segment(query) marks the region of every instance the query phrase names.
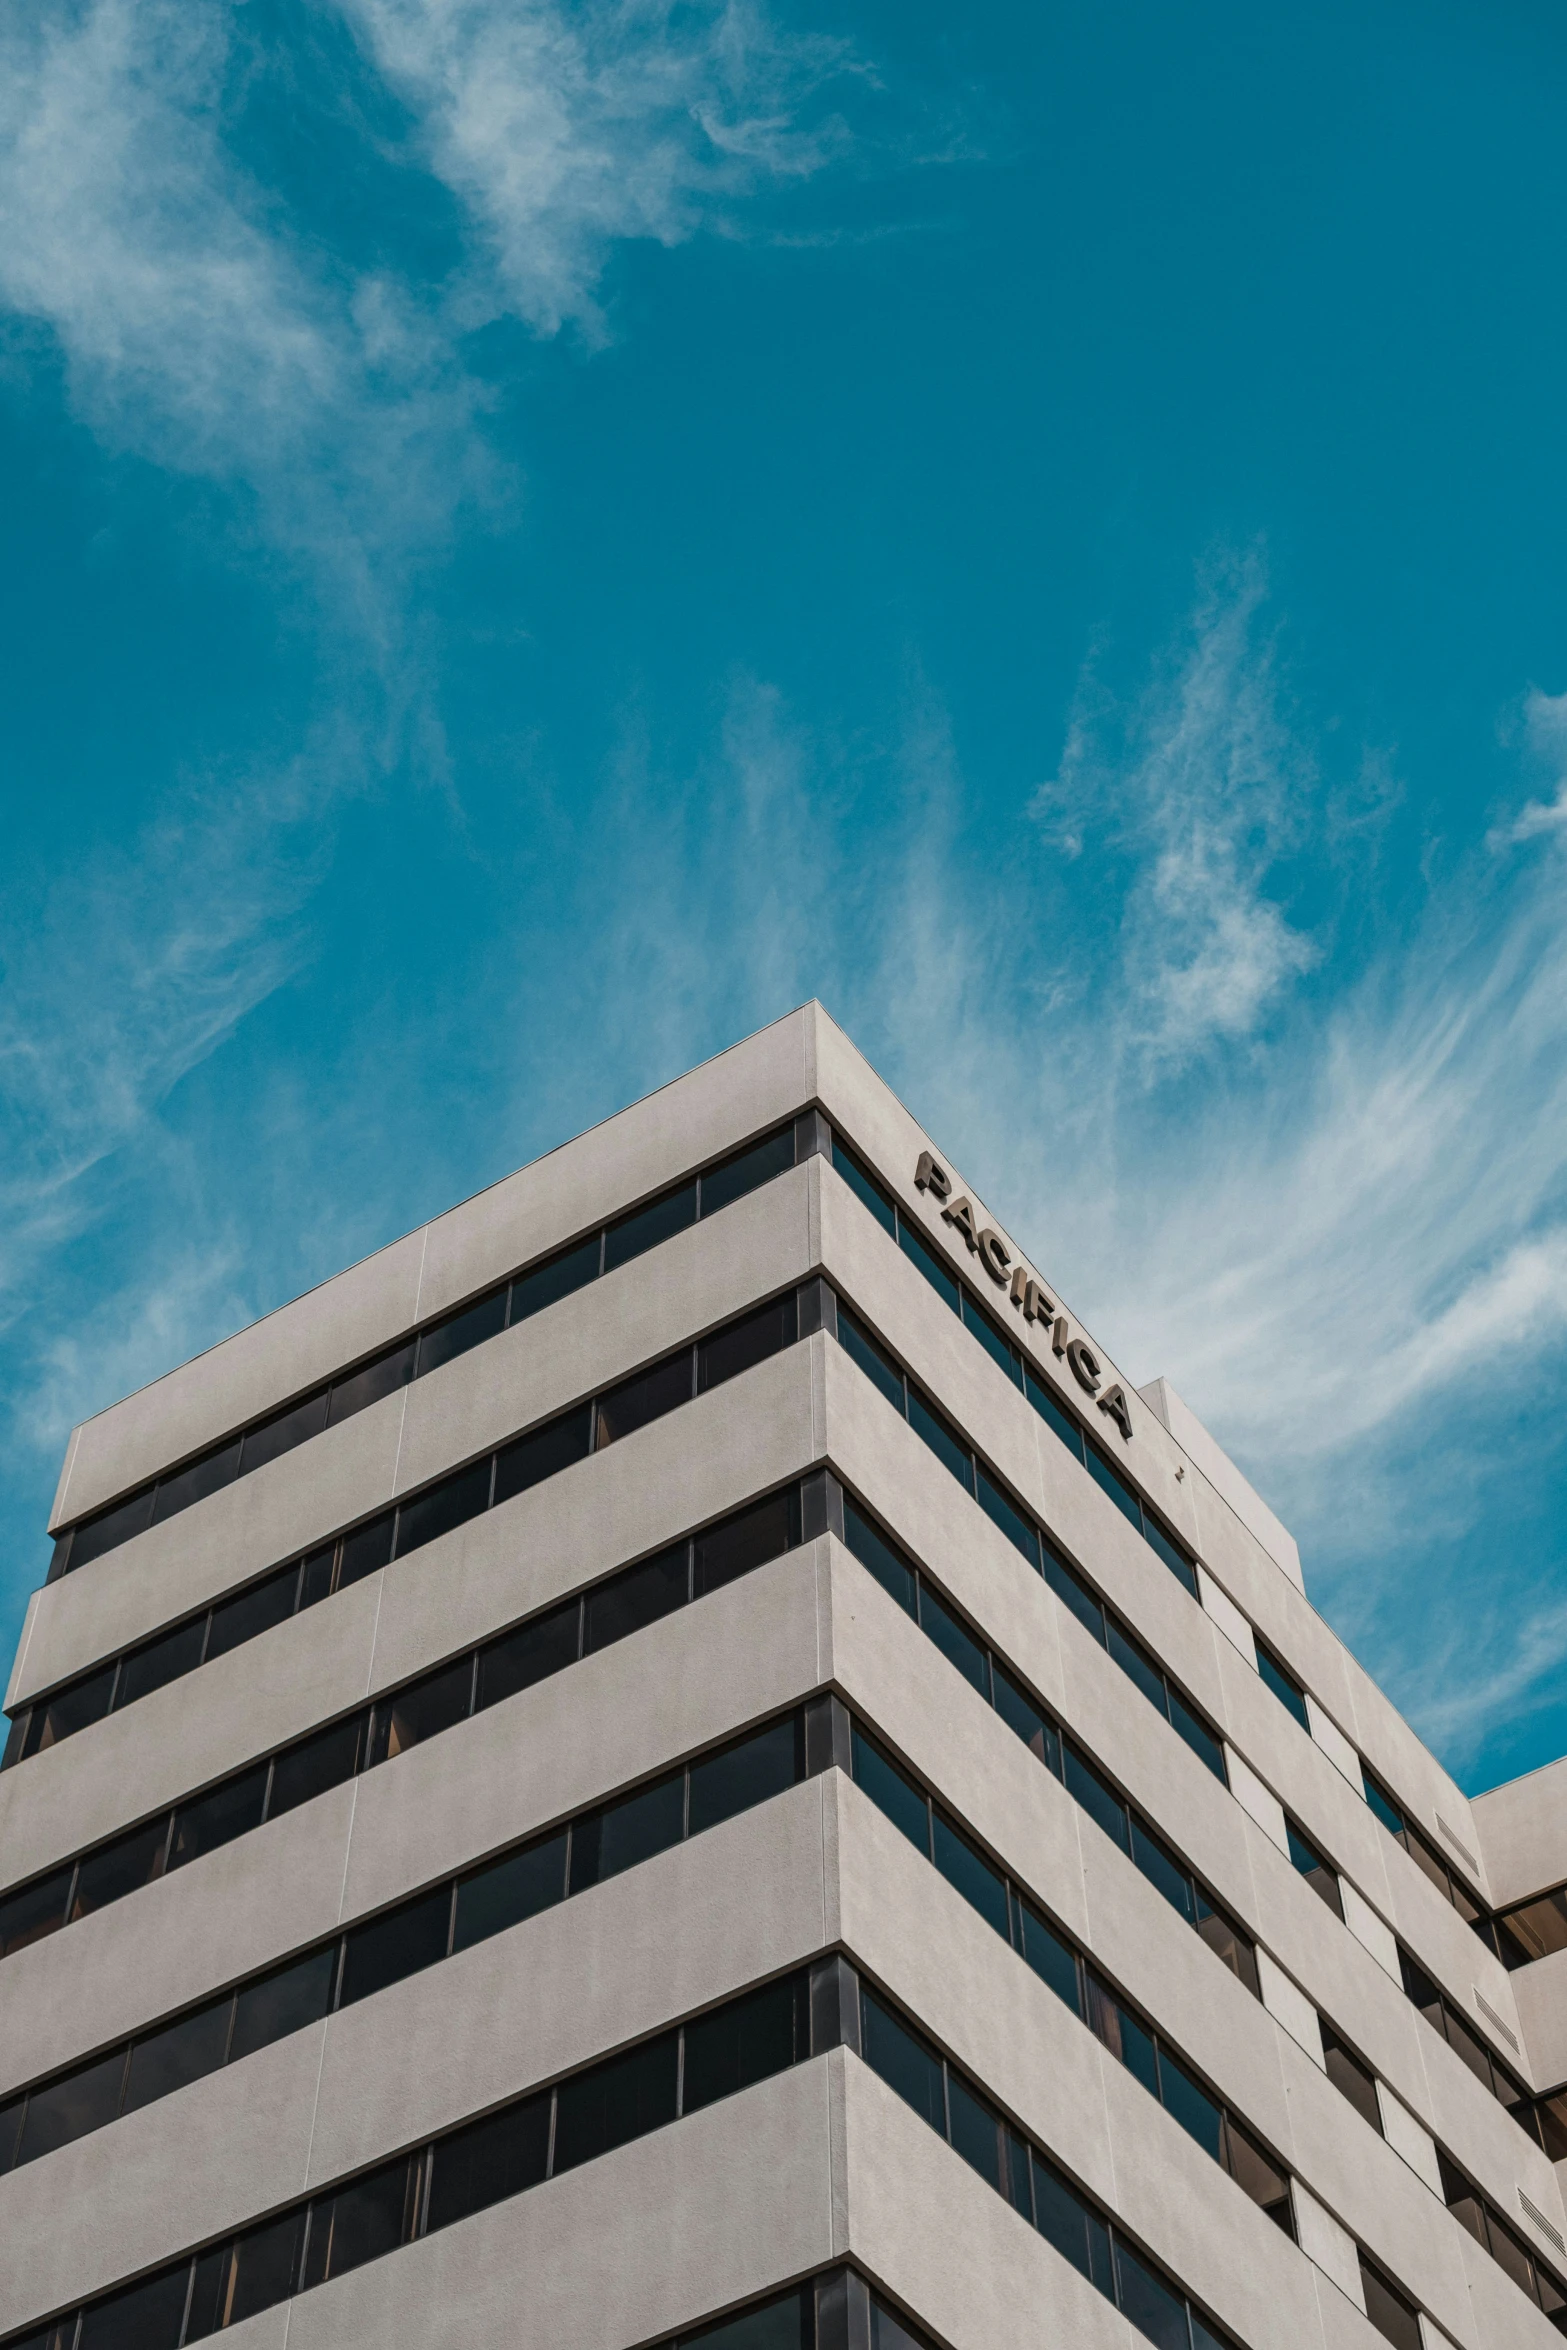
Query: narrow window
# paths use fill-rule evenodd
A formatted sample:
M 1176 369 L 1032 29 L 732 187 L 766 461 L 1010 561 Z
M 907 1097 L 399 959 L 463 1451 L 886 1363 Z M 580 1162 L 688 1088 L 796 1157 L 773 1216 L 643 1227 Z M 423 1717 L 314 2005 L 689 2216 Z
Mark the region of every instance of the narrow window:
M 1040 1563 L 1039 1541 L 1032 1523 L 1014 1505 L 982 1468 L 977 1474 L 977 1498 L 986 1513 L 1013 1545 L 1037 1571 Z
M 163 1523 L 186 1508 L 226 1487 L 238 1475 L 240 1440 L 236 1438 L 173 1475 L 158 1480 L 152 1518 L 153 1524 Z
M 1186 1702 L 1173 1685 L 1167 1685 L 1170 1721 L 1176 1732 L 1221 1783 L 1229 1785 L 1222 1741 Z
M 1297 1872 L 1304 1877 L 1325 1904 L 1341 1919 L 1343 1915 L 1342 1900 L 1337 1873 L 1291 1820 L 1285 1818 L 1290 1860 Z
M 18 2168 L 113 2122 L 120 2109 L 126 2066 L 126 2049 L 122 2046 L 94 2062 L 30 2092 L 16 2161 Z
M 1085 1458 L 1090 1475 L 1139 1533 L 1143 1531 L 1143 1518 L 1140 1500 L 1135 1491 L 1109 1460 L 1090 1442 L 1086 1447 Z
M 324 2018 L 329 2009 L 338 1961 L 338 1946 L 335 1941 L 238 1990 L 228 2060 L 234 2062 Z
M 984 1348 L 1014 1387 L 1022 1387 L 1023 1381 L 1020 1360 L 1015 1351 L 965 1291 L 962 1297 L 962 1316 L 965 1326 Z
M 795 1344 L 798 1333 L 798 1308 L 796 1295 L 792 1292 L 714 1334 L 697 1347 L 697 1388 L 702 1394 Z
M 417 2192 L 418 2158 L 404 2157 L 350 2184 L 329 2197 L 312 2202 L 302 2284 L 307 2290 L 398 2248 L 411 2234 Z
M 999 2116 L 948 2067 L 947 2079 L 950 2141 L 955 2151 L 998 2192 L 1008 2192 L 1002 2168 L 1003 2132 Z
M 908 1414 L 910 1426 L 972 1496 L 975 1489 L 974 1463 L 967 1444 L 953 1427 L 911 1384 L 908 1391 Z
M 477 1707 L 481 1709 L 501 1701 L 569 1666 L 577 1660 L 580 1641 L 580 1602 L 573 1600 L 520 1626 L 488 1644 L 479 1653 Z
M 511 1285 L 509 1321 L 512 1327 L 580 1289 L 599 1276 L 601 1235 L 596 1233 L 516 1278 Z
M 1321 2019 L 1321 2034 L 1328 2077 L 1340 2092 L 1370 2126 L 1381 2135 L 1382 2127 L 1375 2077 L 1369 2067 L 1339 2038 L 1326 2021 Z
M 268 1767 L 264 1762 L 193 1799 L 176 1811 L 168 1861 L 169 1869 L 180 1867 L 261 1825 L 266 1800 Z
M 1159 2093 L 1166 2108 L 1196 2142 L 1216 2161 L 1224 2161 L 1225 2115 L 1222 2105 L 1173 2056 L 1162 2043 L 1159 2050 Z
M 1029 1695 L 998 1661 L 993 1660 L 993 1703 L 1002 1719 L 1054 1775 L 1060 1776 L 1060 1754 L 1059 1739 L 1053 1724 Z
M 681 1842 L 684 1830 L 685 1773 L 678 1771 L 574 1823 L 572 1835 L 571 1890 L 573 1894 L 605 1880 Z
M 1199 1935 L 1254 1996 L 1260 1999 L 1261 1991 L 1254 1947 L 1250 1939 L 1236 1923 L 1211 1903 L 1199 1888 L 1197 1892 L 1197 1930 Z
M 1367 2316 L 1379 2332 L 1398 2350 L 1422 2350 L 1420 2325 L 1416 2310 L 1361 2250 L 1359 2266 Z
M 845 1541 L 851 1552 L 898 1604 L 911 1614 L 916 1612 L 916 1573 L 901 1553 L 860 1510 L 846 1493 L 844 1497 Z
M 329 1390 L 325 1387 L 246 1431 L 242 1440 L 240 1473 L 248 1475 L 322 1432 L 326 1428 Z
M 195 2342 L 288 2299 L 297 2288 L 306 2214 L 300 2209 L 253 2228 L 219 2251 L 198 2258 L 186 2342 Z
M 906 1413 L 903 1373 L 840 1299 L 838 1310 L 838 1338 L 845 1352 L 900 1414 Z
M 719 1588 L 795 1547 L 801 1539 L 799 1487 L 793 1485 L 736 1513 L 694 1538 L 694 1596 L 701 1596 Z
M 209 1662 L 269 1630 L 293 1614 L 299 1575 L 299 1567 L 293 1563 L 216 1606 L 212 1612 L 204 1657 Z
M 275 1757 L 267 1816 L 271 1820 L 353 1777 L 359 1768 L 366 1719 L 362 1714 L 332 1725 Z
M 450 1886 L 443 1886 L 347 1933 L 338 2006 L 349 2006 L 443 1960 L 447 1954 L 451 1906 Z
M 1102 1647 L 1107 1641 L 1105 1610 L 1098 1597 L 1068 1563 L 1047 1542 L 1044 1548 L 1044 1577 L 1051 1590 Z
M 1166 1686 L 1162 1670 L 1143 1646 L 1116 1618 L 1107 1614 L 1107 1649 L 1112 1659 L 1160 1713 L 1167 1713 Z
M 344 1589 L 387 1565 L 391 1560 L 397 1513 L 394 1509 L 383 1512 L 375 1519 L 347 1533 L 342 1540 L 336 1588 Z M 307 1573 L 311 1562 L 306 1560 Z
M 72 1922 L 152 1881 L 162 1873 L 169 1825 L 166 1815 L 87 1855 L 78 1866 L 71 1910 Z
M 1131 1850 L 1131 1837 L 1126 1805 L 1077 1746 L 1072 1741 L 1064 1741 L 1065 1759 L 1065 1783 L 1068 1791 L 1083 1810 L 1129 1855 Z
M 772 1983 L 686 2026 L 681 2110 L 687 2114 L 791 2067 L 808 2053 L 808 2002 L 805 1978 L 796 1974 Z
M 605 1231 L 603 1264 L 606 1274 L 695 1223 L 697 1214 L 697 1184 L 695 1178 L 612 1223 Z
M 1076 1420 L 1056 1398 L 1048 1384 L 1040 1378 L 1031 1365 L 1025 1365 L 1025 1391 L 1036 1412 L 1068 1450 L 1081 1462 L 1085 1459 L 1085 1441 L 1081 1428 Z
M 427 2221 L 429 2231 L 444 2227 L 543 2182 L 547 2169 L 551 2098 L 547 2091 L 439 2140 L 434 2149 Z
M 947 2136 L 942 2062 L 927 2044 L 862 1987 L 861 2045 L 864 2059 L 873 2071 L 943 2137 Z
M 468 1717 L 473 1681 L 473 1659 L 469 1655 L 387 1698 L 376 1700 L 368 1749 L 367 1766 L 389 1760 Z
M 222 2067 L 225 2061 L 233 1997 L 226 1996 L 136 2041 L 131 2047 L 123 2110 L 130 2112 Z
M 1035 2222 L 1038 2231 L 1103 2294 L 1110 2295 L 1113 2289 L 1110 2267 L 1110 2240 L 1108 2228 L 1064 2177 L 1036 2151 L 1033 2156 L 1033 2179 Z
M 794 1130 L 792 1124 L 736 1153 L 700 1176 L 700 1215 L 705 1219 L 792 1167 L 795 1162 Z
M 507 1321 L 507 1288 L 503 1286 L 422 1332 L 418 1340 L 417 1375 L 422 1377 L 503 1331 Z
M 634 1376 L 597 1399 L 594 1444 L 600 1450 L 668 1413 L 693 1397 L 693 1353 L 685 1348 L 680 1353 Z
M 899 1220 L 891 1200 L 835 1131 L 832 1164 L 849 1188 L 873 1216 L 887 1234 L 896 1240 Z
M 34 1704 L 26 1751 L 28 1755 L 46 1750 L 62 1740 L 108 1715 L 115 1695 L 117 1664 L 112 1662 Z
M 919 1592 L 919 1620 L 921 1628 L 947 1659 L 988 1703 L 991 1695 L 990 1657 L 988 1652 L 936 1595 L 928 1583 L 922 1583 Z
M 190 2265 L 187 2259 L 108 2298 L 89 2305 L 82 2314 L 79 2338 L 80 2350 L 161 2350 L 178 2342 L 186 2303 Z
M 931 1857 L 928 1797 L 855 1721 L 851 1734 L 852 1769 L 855 1782 L 887 1817 L 927 1858 Z
M 154 1487 L 149 1485 L 143 1491 L 76 1525 L 70 1534 L 69 1571 L 75 1571 L 140 1533 L 152 1524 Z
M 460 1951 L 552 1907 L 566 1897 L 567 1833 L 563 1829 L 539 1842 L 479 1869 L 458 1882 L 453 1950 Z
M 1310 1721 L 1303 1687 L 1258 1639 L 1255 1643 L 1260 1678 L 1309 1735 Z
M 688 1833 L 694 1836 L 791 1788 L 803 1774 L 803 1724 L 800 1716 L 794 1713 L 694 1763 L 689 1770 Z
M 608 1580 L 586 1593 L 584 1653 L 591 1653 L 636 1632 L 686 1604 L 689 1591 L 688 1545 L 681 1542 Z
M 1118 2307 L 1134 2328 L 1156 2346 L 1156 2350 L 1188 2350 L 1189 2337 L 1185 2302 L 1117 2236 L 1115 2252 Z
M 410 1339 L 343 1378 L 333 1382 L 328 1406 L 328 1426 L 335 1426 L 404 1387 L 413 1378 L 416 1342 Z
M 397 1522 L 396 1555 L 400 1558 L 485 1512 L 489 1508 L 492 1462 L 488 1455 L 399 1506 Z
M 676 2117 L 679 2033 L 671 2030 L 614 2059 L 562 2083 L 556 2093 L 557 2112 L 552 2170 L 555 2175 L 665 2125 Z
M 562 1415 L 502 1448 L 497 1457 L 494 1499 L 496 1507 L 588 1455 L 592 1407 L 584 1405 Z
M 1018 1945 L 1026 1962 L 1066 2005 L 1081 2015 L 1082 2005 L 1077 1957 L 1072 1947 L 1031 1905 L 1020 1902 L 1017 1908 Z

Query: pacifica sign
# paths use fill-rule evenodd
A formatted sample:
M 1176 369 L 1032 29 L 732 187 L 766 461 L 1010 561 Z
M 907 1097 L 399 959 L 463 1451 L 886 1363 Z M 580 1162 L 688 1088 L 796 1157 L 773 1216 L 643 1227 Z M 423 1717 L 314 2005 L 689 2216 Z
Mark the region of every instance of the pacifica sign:
M 915 1176 L 916 1187 L 939 1203 L 941 1218 L 955 1229 L 997 1287 L 1007 1292 L 1011 1305 L 1029 1324 L 1040 1323 L 1048 1329 L 1053 1354 L 1065 1363 L 1079 1386 L 1117 1427 L 1125 1441 L 1130 1442 L 1134 1431 L 1127 1396 L 1119 1383 L 1105 1387 L 1103 1368 L 1088 1341 L 1072 1332 L 1068 1319 L 1051 1301 L 1036 1276 L 1022 1262 L 1014 1262 L 1005 1242 L 992 1226 L 978 1227 L 971 1201 L 963 1194 L 955 1198 L 951 1176 L 928 1150 L 920 1153 Z

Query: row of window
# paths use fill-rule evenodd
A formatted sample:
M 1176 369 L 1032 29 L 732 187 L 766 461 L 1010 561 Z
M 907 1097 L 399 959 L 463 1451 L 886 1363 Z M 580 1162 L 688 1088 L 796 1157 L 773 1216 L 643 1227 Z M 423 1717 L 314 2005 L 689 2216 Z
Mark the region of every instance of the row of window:
M 1472 2028 L 1433 1979 L 1400 1943 L 1398 1947 L 1401 1980 L 1406 1996 L 1478 2080 L 1553 2160 L 1567 2156 L 1567 2090 L 1536 2100 Z
M 774 1981 L 448 2132 L 358 2177 L 329 2188 L 223 2242 L 189 2254 L 131 2286 L 102 2296 L 9 2343 L 5 2350 L 178 2350 L 563 2173 L 808 2059 L 812 2053 L 810 1980 L 804 1971 Z
M 1115 1789 L 1088 1755 L 1005 1665 L 934 1593 L 925 1577 L 846 1493 L 842 1495 L 843 1534 L 847 1547 L 899 1604 L 907 1609 L 932 1641 L 1097 1824 L 1102 1828 L 1255 1996 L 1261 1997 L 1254 1946 L 1244 1930 L 1224 1912 L 1144 1816 Z
M 0 1958 L 9 1955 L 423 1740 L 604 1648 L 792 1548 L 815 1526 L 825 1507 L 819 1478 L 784 1488 L 499 1635 L 363 1709 L 249 1766 L 157 1818 L 130 1830 L 0 1898 Z
M 1567 2334 L 1567 2287 L 1543 2265 L 1482 2193 L 1439 2148 L 1438 2160 L 1446 2204 L 1463 2226 L 1541 2310 L 1559 2333 Z
M 1511 1971 L 1567 1947 L 1567 1885 L 1536 1895 L 1506 1911 L 1477 1922 L 1476 1929 Z
M 1141 2020 L 1067 1937 L 1045 1917 L 1016 1884 L 980 1851 L 958 1821 L 892 1758 L 860 1720 L 851 1717 L 848 1729 L 850 1770 L 856 1784 L 985 1921 L 1077 2015 L 1191 2135 L 1287 2233 L 1294 2235 L 1288 2176 L 1152 2027 Z
M 800 1708 L 432 1887 L 204 2003 L 0 2104 L 0 2173 L 25 2165 L 244 2057 L 447 1959 L 780 1794 L 806 1776 L 806 1713 Z M 829 1743 L 813 1738 L 810 1760 L 818 1771 L 831 1759 Z
M 928 2338 L 891 2309 L 855 2270 L 830 2270 L 783 2294 L 775 2294 L 703 2327 L 654 2346 L 654 2350 L 863 2350 L 934 2350 Z
M 236 1647 L 617 1440 L 791 1344 L 801 1332 L 799 1301 L 793 1292 L 745 1315 L 527 1432 L 499 1449 L 369 1517 L 323 1546 L 282 1566 L 201 1614 L 177 1624 L 20 1710 L 11 1724 L 2 1766 L 20 1762 Z M 814 1302 L 816 1283 L 800 1295 Z
M 1148 1508 L 1137 1488 L 1060 1402 L 1026 1356 L 1006 1338 L 877 1179 L 834 1131 L 831 1138 L 831 1163 L 862 1203 L 986 1350 L 1012 1384 L 1024 1393 L 1043 1421 L 1086 1468 L 1130 1522 L 1195 1597 L 1197 1586 L 1194 1564 L 1176 1540 Z M 934 1447 L 952 1462 L 940 1442 Z
M 88 1563 L 489 1339 L 761 1186 L 815 1149 L 815 1123 L 808 1113 L 518 1274 L 207 1451 L 62 1532 L 56 1541 L 47 1581 Z

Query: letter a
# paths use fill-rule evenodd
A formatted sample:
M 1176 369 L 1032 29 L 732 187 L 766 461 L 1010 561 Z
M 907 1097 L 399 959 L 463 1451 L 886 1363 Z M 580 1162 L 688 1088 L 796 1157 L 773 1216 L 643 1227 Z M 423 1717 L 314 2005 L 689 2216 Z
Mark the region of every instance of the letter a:
M 1126 1441 L 1131 1442 L 1133 1432 L 1128 1402 L 1122 1387 L 1116 1383 L 1098 1400 L 1098 1408 L 1113 1418 Z

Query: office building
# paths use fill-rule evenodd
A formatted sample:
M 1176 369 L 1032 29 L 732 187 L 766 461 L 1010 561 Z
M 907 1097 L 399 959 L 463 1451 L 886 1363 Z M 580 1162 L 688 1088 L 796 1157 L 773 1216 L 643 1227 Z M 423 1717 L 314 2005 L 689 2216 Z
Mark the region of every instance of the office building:
M 705 2339 L 711 2350 L 1418 2350 L 1530 2350 L 1567 2332 L 1567 1763 L 1469 1801 L 1310 1606 L 1292 1538 L 1164 1381 L 1138 1389 L 965 1182 L 962 1136 L 929 1137 L 811 1004 L 82 1425 L 66 1451 L 48 1579 L 32 1600 L 11 1681 L 0 1799 L 0 2344 L 50 2350 L 165 2350 L 225 2333 L 239 2350 L 633 2350 Z

